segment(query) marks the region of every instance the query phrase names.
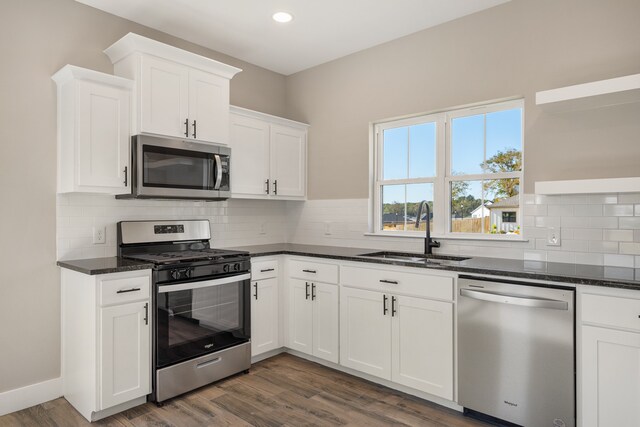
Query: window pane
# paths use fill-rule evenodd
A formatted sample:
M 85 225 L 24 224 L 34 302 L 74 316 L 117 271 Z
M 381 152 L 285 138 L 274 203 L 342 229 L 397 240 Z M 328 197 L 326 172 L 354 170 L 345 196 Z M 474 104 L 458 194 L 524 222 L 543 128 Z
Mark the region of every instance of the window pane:
M 407 167 L 408 165 L 408 127 L 399 127 L 401 128 L 387 129 L 383 131 L 383 180 L 398 179 L 406 179 L 408 175 Z
M 522 108 L 507 110 L 486 114 L 487 149 L 486 147 L 487 167 L 486 172 L 503 172 L 518 171 L 522 169 L 521 159 L 522 143 Z
M 396 230 L 404 230 L 405 226 L 405 185 L 387 185 L 382 187 L 382 229 L 391 231 Z
M 409 157 L 409 178 L 433 177 L 436 173 L 436 123 L 423 123 L 425 124 L 416 125 L 409 127 Z
M 483 188 L 482 181 L 452 181 L 450 190 L 451 192 L 451 231 L 455 233 L 483 233 L 488 231 L 489 227 L 489 218 L 490 212 L 487 206 L 482 206 L 482 192 Z
M 429 220 L 432 221 L 433 215 L 433 183 L 423 183 L 421 184 L 408 184 L 406 189 L 407 199 L 407 231 L 411 231 L 426 230 L 426 208 L 421 213 L 420 223 L 418 229 L 415 228 L 416 219 L 418 214 L 418 209 L 421 201 L 427 200 L 429 206 L 430 212 Z M 431 221 L 431 227 L 433 224 Z
M 484 158 L 484 115 L 479 115 L 457 118 L 452 120 L 451 151 L 452 160 L 451 169 L 453 175 L 466 174 L 477 174 L 482 173 L 482 169 Z
M 486 202 L 491 214 L 490 227 L 489 232 L 493 234 L 520 234 L 520 228 L 519 184 L 519 179 L 500 179 L 496 180 L 484 180 L 485 198 L 493 203 Z

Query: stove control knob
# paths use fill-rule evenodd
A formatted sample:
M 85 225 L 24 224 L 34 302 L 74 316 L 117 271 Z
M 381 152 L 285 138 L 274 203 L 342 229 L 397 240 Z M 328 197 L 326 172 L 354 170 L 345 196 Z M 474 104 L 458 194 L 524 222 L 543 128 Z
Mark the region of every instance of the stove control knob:
M 234 271 L 239 271 L 241 266 L 239 263 L 235 263 L 237 264 L 234 264 Z
M 176 280 L 180 277 L 180 273 L 179 270 L 172 270 L 171 269 L 170 274 L 172 278 L 172 279 Z
M 184 276 L 186 278 L 190 278 L 192 274 L 192 270 L 191 268 L 187 268 L 183 270 Z
M 229 272 L 230 270 L 230 264 L 225 264 L 223 267 L 223 271 L 225 272 Z

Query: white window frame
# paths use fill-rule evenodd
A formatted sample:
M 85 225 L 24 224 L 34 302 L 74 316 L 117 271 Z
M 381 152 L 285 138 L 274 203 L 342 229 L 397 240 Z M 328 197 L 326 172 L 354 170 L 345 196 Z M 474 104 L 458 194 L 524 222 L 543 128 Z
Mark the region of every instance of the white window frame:
M 371 124 L 371 150 L 370 163 L 371 167 L 370 178 L 371 182 L 370 191 L 370 234 L 378 236 L 411 237 L 424 237 L 424 231 L 384 231 L 382 223 L 382 185 L 422 183 L 433 183 L 434 192 L 432 236 L 440 238 L 479 240 L 523 240 L 523 224 L 520 222 L 520 234 L 456 233 L 451 231 L 451 199 L 450 186 L 452 181 L 490 180 L 508 178 L 516 178 L 520 180 L 519 204 L 520 208 L 520 221 L 522 217 L 524 180 L 524 157 L 525 153 L 524 136 L 524 99 L 519 98 L 457 108 L 442 112 L 438 112 L 397 119 L 391 119 Z M 451 172 L 451 132 L 450 127 L 453 119 L 463 117 L 489 113 L 515 108 L 522 108 L 522 124 L 521 143 L 522 169 L 516 172 L 458 175 L 453 176 Z M 422 124 L 436 122 L 436 176 L 432 178 L 413 178 L 390 180 L 382 180 L 383 162 L 383 130 Z M 408 157 L 410 162 L 410 151 Z

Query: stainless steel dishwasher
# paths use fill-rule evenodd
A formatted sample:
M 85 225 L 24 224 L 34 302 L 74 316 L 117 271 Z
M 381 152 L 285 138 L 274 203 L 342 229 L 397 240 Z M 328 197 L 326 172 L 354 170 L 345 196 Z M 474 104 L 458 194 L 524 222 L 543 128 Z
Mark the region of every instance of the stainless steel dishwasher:
M 491 280 L 461 275 L 458 281 L 458 375 L 459 404 L 463 406 L 467 415 L 485 419 L 485 415 L 519 425 L 526 426 L 575 427 L 575 362 L 574 339 L 574 290 L 570 288 L 550 288 L 524 282 Z

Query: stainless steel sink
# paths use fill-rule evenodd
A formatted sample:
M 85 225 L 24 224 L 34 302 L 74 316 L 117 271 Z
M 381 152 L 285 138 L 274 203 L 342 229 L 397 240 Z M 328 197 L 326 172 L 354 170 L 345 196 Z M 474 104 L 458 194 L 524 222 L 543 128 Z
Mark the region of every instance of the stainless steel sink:
M 365 257 L 374 258 L 414 263 L 422 263 L 429 262 L 436 263 L 439 261 L 462 261 L 470 259 L 469 257 L 462 257 L 443 255 L 436 255 L 434 254 L 428 255 L 412 253 L 395 252 L 387 251 L 382 251 L 376 252 L 362 254 L 358 256 Z

